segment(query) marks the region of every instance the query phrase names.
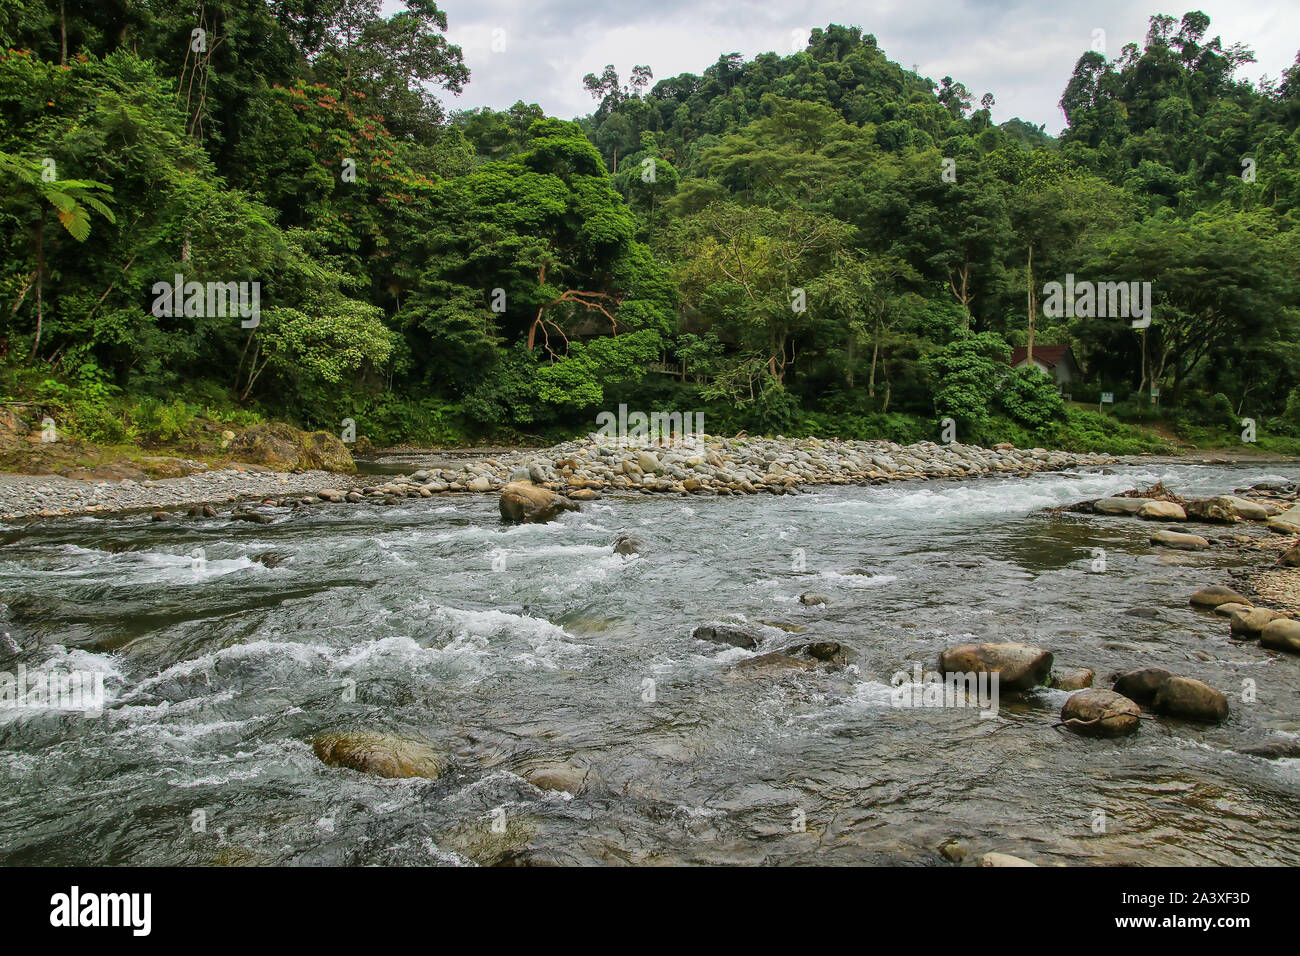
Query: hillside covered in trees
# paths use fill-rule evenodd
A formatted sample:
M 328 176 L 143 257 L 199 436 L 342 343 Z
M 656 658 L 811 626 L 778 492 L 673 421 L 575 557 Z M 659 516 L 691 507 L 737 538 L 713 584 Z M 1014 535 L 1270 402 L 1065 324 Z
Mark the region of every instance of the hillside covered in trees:
M 0 215 L 4 222 L 0 298 L 4 398 L 46 410 L 68 431 L 92 442 L 163 441 L 180 438 L 197 418 L 237 423 L 270 417 L 337 432 L 345 418 L 375 444 L 561 438 L 588 431 L 604 409 L 702 411 L 707 430 L 937 440 L 942 417 L 956 420 L 959 440 L 1135 451 L 1148 446 L 1121 423 L 1160 420 L 1180 436 L 1208 444 L 1237 442 L 1243 417 L 1257 421 L 1260 447 L 1291 448 L 1300 438 L 1300 65 L 1257 85 L 1236 76 L 1252 54 L 1213 35 L 1206 15 L 1152 16 L 1148 33 L 1112 60 L 1084 51 L 1060 100 L 1069 124 L 1059 139 L 1024 121 L 991 122 L 992 97 L 900 68 L 863 28 L 828 25 L 796 55 L 722 56 L 702 72 L 655 80 L 650 63 L 626 77 L 592 63 L 593 113 L 574 122 L 546 116 L 536 105 L 448 112 L 446 103 L 472 79 L 434 3 L 416 0 L 386 19 L 376 2 L 202 2 L 111 0 L 93 5 L 4 0 L 0 4 Z M 1152 283 L 1150 324 L 1049 307 L 1046 285 L 1068 279 Z M 177 295 L 175 308 L 158 308 L 178 276 L 182 283 L 259 284 L 256 318 Z M 1052 377 L 1006 364 L 1012 348 L 1070 347 L 1080 369 L 1066 403 Z M 1104 416 L 1085 409 L 1105 391 L 1116 398 Z

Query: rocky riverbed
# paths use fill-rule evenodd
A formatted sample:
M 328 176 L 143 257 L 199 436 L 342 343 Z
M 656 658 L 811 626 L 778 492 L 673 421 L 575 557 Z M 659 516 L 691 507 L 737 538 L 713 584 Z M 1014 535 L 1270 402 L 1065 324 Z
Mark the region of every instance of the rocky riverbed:
M 318 471 L 287 473 L 250 466 L 155 480 L 84 481 L 53 476 L 0 476 L 0 518 L 8 519 L 144 509 L 167 511 L 205 505 L 259 503 L 286 508 L 321 502 L 389 501 L 453 493 L 486 493 L 498 491 L 512 481 L 528 481 L 578 501 L 595 499 L 605 492 L 698 495 L 796 494 L 810 486 L 860 484 L 919 479 L 960 479 L 1002 474 L 1025 475 L 1041 471 L 1112 464 L 1117 459 L 1105 454 L 1073 454 L 1043 449 L 1019 449 L 1003 444 L 991 449 L 972 445 L 923 443 L 903 446 L 891 442 L 701 436 L 699 440 L 652 447 L 630 446 L 588 438 L 539 450 L 520 450 L 444 468 L 417 469 L 410 474 L 388 477 L 339 475 Z

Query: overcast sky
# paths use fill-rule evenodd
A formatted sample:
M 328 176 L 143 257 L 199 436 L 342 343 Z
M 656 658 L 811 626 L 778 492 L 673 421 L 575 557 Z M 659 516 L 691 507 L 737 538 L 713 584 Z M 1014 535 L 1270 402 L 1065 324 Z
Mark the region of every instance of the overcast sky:
M 873 33 L 889 58 L 936 80 L 948 74 L 965 83 L 976 101 L 985 92 L 995 93 L 995 122 L 1018 116 L 1058 133 L 1064 123 L 1057 102 L 1079 55 L 1091 47 L 1095 31 L 1104 31 L 1105 52 L 1113 59 L 1127 42 L 1142 42 L 1150 15 L 1160 11 L 1180 18 L 1187 9 L 1200 9 L 1212 18 L 1208 34 L 1222 36 L 1225 46 L 1240 41 L 1255 52 L 1258 62 L 1243 71 L 1251 80 L 1266 75 L 1276 78 L 1294 61 L 1300 39 L 1300 3 L 1295 0 L 1183 0 L 1179 4 L 1111 0 L 1065 3 L 1054 0 L 807 0 L 801 3 L 743 0 L 437 0 L 449 16 L 449 38 L 462 47 L 472 79 L 461 97 L 445 97 L 448 108 L 508 107 L 518 100 L 539 103 L 548 114 L 570 119 L 591 112 L 594 103 L 582 86 L 582 76 L 613 62 L 625 82 L 634 64 L 649 64 L 656 80 L 687 72 L 699 74 L 723 53 L 739 52 L 748 59 L 764 51 L 792 52 L 792 44 L 803 44 L 811 27 L 835 23 L 860 26 L 864 33 Z M 385 0 L 386 9 L 398 8 L 399 0 Z

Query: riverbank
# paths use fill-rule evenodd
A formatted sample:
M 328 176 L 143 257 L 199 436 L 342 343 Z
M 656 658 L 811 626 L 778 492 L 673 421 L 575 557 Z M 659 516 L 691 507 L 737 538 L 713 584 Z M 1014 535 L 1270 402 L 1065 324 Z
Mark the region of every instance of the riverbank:
M 363 500 L 394 502 L 406 497 L 496 492 L 512 481 L 527 480 L 581 502 L 610 492 L 697 495 L 796 494 L 807 485 L 880 483 L 934 478 L 968 478 L 1114 464 L 1118 459 L 1106 454 L 1077 454 L 1041 449 L 1016 449 L 1004 444 L 995 448 L 926 442 L 904 446 L 885 441 L 700 437 L 697 441 L 642 447 L 587 439 L 536 450 L 524 449 L 480 457 L 448 457 L 444 467 L 421 468 L 404 475 L 344 475 L 320 471 L 280 472 L 248 466 L 159 479 L 82 480 L 56 476 L 0 475 L 0 517 L 5 520 L 152 509 L 164 512 L 180 509 L 264 503 L 279 508 Z

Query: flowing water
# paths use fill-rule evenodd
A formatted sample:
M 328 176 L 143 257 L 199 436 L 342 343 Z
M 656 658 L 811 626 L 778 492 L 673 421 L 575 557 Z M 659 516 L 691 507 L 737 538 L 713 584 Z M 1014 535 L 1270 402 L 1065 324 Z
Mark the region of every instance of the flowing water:
M 0 864 L 882 863 L 941 864 L 936 848 L 950 839 L 1051 864 L 1300 863 L 1300 760 L 1267 761 L 1238 750 L 1300 732 L 1300 660 L 1228 641 L 1226 619 L 1190 609 L 1187 595 L 1261 554 L 1156 552 L 1145 541 L 1152 526 L 1134 519 L 1042 514 L 1040 509 L 1163 480 L 1177 491 L 1223 492 L 1268 477 L 1300 478 L 1297 465 L 1216 466 L 1148 463 L 1099 472 L 823 489 L 795 497 L 602 499 L 547 525 L 502 526 L 491 496 L 303 509 L 265 527 L 222 519 L 151 523 L 146 515 L 69 519 L 3 529 L 0 592 L 17 652 L 0 650 L 0 670 L 51 668 L 104 672 L 106 703 L 99 716 L 44 709 L 0 710 Z M 890 676 L 966 640 L 1026 640 L 1099 674 L 1155 664 L 1212 683 L 1232 696 L 1233 716 L 1218 728 L 1153 719 L 1123 741 L 1089 740 L 1052 727 L 1066 693 L 1040 689 L 983 720 L 973 708 L 900 709 L 890 706 Z M 454 757 L 441 779 L 389 780 L 321 764 L 307 741 L 319 731 L 367 729 L 422 736 Z M 768 673 L 733 669 L 738 661 L 814 639 L 838 641 L 855 655 L 849 669 Z M 803 633 L 758 624 L 766 640 L 754 652 L 692 640 L 694 626 L 721 619 L 803 626 Z M 580 763 L 593 771 L 580 795 L 534 789 L 520 773 L 536 761 Z M 635 532 L 650 546 L 642 557 L 611 553 L 618 533 Z M 829 605 L 803 606 L 799 593 L 821 591 Z M 1153 619 L 1121 614 L 1137 604 L 1160 609 Z M 1253 704 L 1240 699 L 1247 679 L 1258 689 Z

